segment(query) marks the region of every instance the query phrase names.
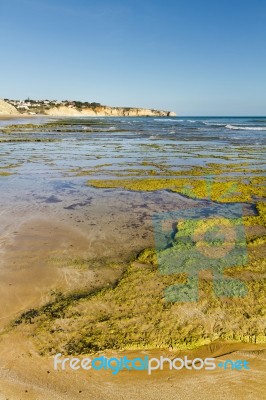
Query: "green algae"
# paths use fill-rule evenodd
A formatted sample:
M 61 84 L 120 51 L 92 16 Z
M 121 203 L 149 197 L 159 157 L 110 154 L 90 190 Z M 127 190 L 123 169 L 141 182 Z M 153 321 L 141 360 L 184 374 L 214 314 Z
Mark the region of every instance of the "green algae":
M 13 174 L 10 172 L 4 171 L 0 171 L 0 176 L 9 176 Z
M 158 264 L 157 254 L 155 249 L 151 248 L 147 249 L 145 249 L 140 253 L 138 257 L 138 261 L 145 264 L 148 264 L 157 266 Z
M 56 142 L 60 141 L 60 139 L 42 138 L 29 138 L 23 137 L 25 138 L 16 138 L 6 139 L 0 138 L 0 143 L 10 143 L 17 142 L 21 143 L 28 142 Z
M 244 219 L 244 224 L 247 226 L 254 226 L 259 225 L 265 227 L 266 227 L 266 202 L 258 202 L 256 205 L 256 207 L 258 214 L 257 216 L 245 216 Z
M 16 326 L 27 322 L 34 331 L 35 342 L 41 354 L 54 354 L 59 351 L 65 354 L 81 354 L 110 349 L 138 349 L 157 348 L 192 349 L 205 343 L 209 343 L 217 339 L 262 343 L 266 341 L 262 325 L 264 299 L 263 294 L 265 287 L 262 281 L 248 281 L 249 293 L 245 298 L 231 299 L 227 302 L 213 295 L 211 282 L 202 279 L 199 284 L 200 297 L 198 302 L 190 303 L 165 303 L 163 296 L 164 289 L 171 284 L 185 283 L 187 278 L 183 275 L 179 276 L 162 276 L 153 265 L 133 263 L 127 267 L 126 271 L 116 285 L 111 288 L 105 288 L 93 293 L 84 293 L 76 294 L 66 297 L 62 295 L 39 310 L 30 310 L 24 314 L 16 321 Z
M 61 119 L 40 124 L 37 123 L 13 124 L 0 128 L 0 133 L 8 135 L 15 133 L 42 132 L 52 132 L 56 131 L 61 132 L 82 132 L 87 133 L 88 131 L 78 128 L 74 128 L 81 125 L 89 127 L 92 126 L 109 126 L 110 124 L 104 121 L 96 120 L 90 120 L 79 118 L 76 119 L 70 118 L 68 119 Z M 124 131 L 123 129 L 118 131 Z
M 115 180 L 89 180 L 87 184 L 97 188 L 120 188 L 128 190 L 141 191 L 169 190 L 180 193 L 195 199 L 208 199 L 221 202 L 252 202 L 254 197 L 261 198 L 265 197 L 265 187 L 257 183 L 257 180 L 250 179 L 249 183 L 241 182 L 240 179 L 233 179 L 226 181 L 218 181 L 213 179 L 211 183 L 211 192 L 209 192 L 209 187 L 208 180 L 203 179 L 173 178 L 158 178 L 150 179 L 146 178 L 142 179 L 133 179 L 129 180 L 125 179 Z
M 198 166 L 187 170 L 171 171 L 164 165 L 143 161 L 141 165 L 156 167 L 157 170 L 127 170 L 122 174 L 117 171 L 114 175 L 124 177 L 124 179 L 116 179 L 104 180 L 96 179 L 88 181 L 87 184 L 98 188 L 120 188 L 128 190 L 141 191 L 170 190 L 174 191 L 195 199 L 208 199 L 221 202 L 249 202 L 257 198 L 263 198 L 265 195 L 265 189 L 266 179 L 261 169 L 250 170 L 251 164 L 246 162 L 242 163 L 232 163 L 223 165 L 219 164 L 210 163 L 205 166 Z M 126 175 L 129 177 L 135 174 L 136 178 L 126 179 Z M 154 175 L 154 178 L 148 178 L 147 175 Z M 245 168 L 249 165 L 249 169 Z M 260 176 L 253 176 L 256 174 Z

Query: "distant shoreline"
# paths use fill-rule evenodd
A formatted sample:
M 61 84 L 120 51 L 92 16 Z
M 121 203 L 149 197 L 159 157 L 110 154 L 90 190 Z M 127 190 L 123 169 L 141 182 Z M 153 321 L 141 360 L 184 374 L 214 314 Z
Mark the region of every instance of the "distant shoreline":
M 176 113 L 172 111 L 158 110 L 145 108 L 129 107 L 112 107 L 93 102 L 94 103 L 76 101 L 38 100 L 12 100 L 6 99 L 4 100 L 0 100 L 0 115 L 23 115 L 37 116 L 41 115 L 56 116 L 89 116 L 87 117 L 96 116 L 112 116 L 125 117 L 129 116 L 136 117 L 154 116 L 159 117 L 172 117 L 176 116 Z

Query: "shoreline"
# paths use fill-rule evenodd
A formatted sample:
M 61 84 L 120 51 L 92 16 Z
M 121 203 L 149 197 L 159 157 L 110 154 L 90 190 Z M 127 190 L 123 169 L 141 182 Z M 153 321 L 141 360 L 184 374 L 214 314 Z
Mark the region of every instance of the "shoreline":
M 39 112 L 43 113 L 48 116 L 63 117 L 69 116 L 74 117 L 107 116 L 128 117 L 144 117 L 148 116 L 155 117 L 171 117 L 176 116 L 176 113 L 172 111 L 159 110 L 135 107 L 114 107 L 103 105 L 99 103 L 92 103 L 72 101 L 61 102 L 43 101 L 42 100 L 36 101 L 30 100 L 22 102 L 15 100 L 11 101 L 7 100 L 7 101 L 0 100 L 0 114 L 15 115 L 19 114 L 18 108 L 26 110 L 31 115 L 40 115 Z
M 97 114 L 94 115 L 88 114 L 37 114 L 33 115 L 31 114 L 20 114 L 16 115 L 0 115 L 0 121 L 3 120 L 22 119 L 47 118 L 52 119 L 67 118 L 71 119 L 72 118 L 104 118 L 152 118 L 154 117 L 159 118 L 168 118 L 168 116 L 151 116 L 147 115 L 141 116 L 140 115 L 130 116 L 115 115 Z

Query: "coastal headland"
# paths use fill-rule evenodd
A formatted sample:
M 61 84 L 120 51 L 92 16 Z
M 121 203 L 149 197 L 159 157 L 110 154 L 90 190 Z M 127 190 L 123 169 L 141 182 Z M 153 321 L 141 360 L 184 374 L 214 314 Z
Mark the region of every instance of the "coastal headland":
M 172 117 L 177 115 L 173 111 L 169 111 L 131 107 L 113 107 L 102 105 L 99 103 L 91 102 L 93 103 L 76 101 L 36 100 L 12 100 L 6 99 L 4 100 L 0 100 L 0 116 L 20 116 L 37 115 L 60 116 L 95 116 L 140 117 Z

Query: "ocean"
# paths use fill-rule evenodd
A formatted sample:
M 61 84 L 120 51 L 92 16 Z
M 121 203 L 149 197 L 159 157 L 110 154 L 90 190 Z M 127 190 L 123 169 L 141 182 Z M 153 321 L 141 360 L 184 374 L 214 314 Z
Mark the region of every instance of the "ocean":
M 132 118 L 105 117 L 89 118 L 36 118 L 5 121 L 0 121 L 0 139 L 1 171 L 12 174 L 8 177 L 1 177 L 0 184 L 3 191 L 8 189 L 11 195 L 20 190 L 20 198 L 24 193 L 36 190 L 52 190 L 55 181 L 77 184 L 78 179 L 81 186 L 88 179 L 108 179 L 128 177 L 130 178 L 139 177 L 152 170 L 151 176 L 163 175 L 163 171 L 167 171 L 167 176 L 182 170 L 186 171 L 194 167 L 216 164 L 245 164 L 251 173 L 259 169 L 261 173 L 265 173 L 266 117 L 216 117 Z M 7 125 L 11 125 L 11 131 L 5 132 Z

